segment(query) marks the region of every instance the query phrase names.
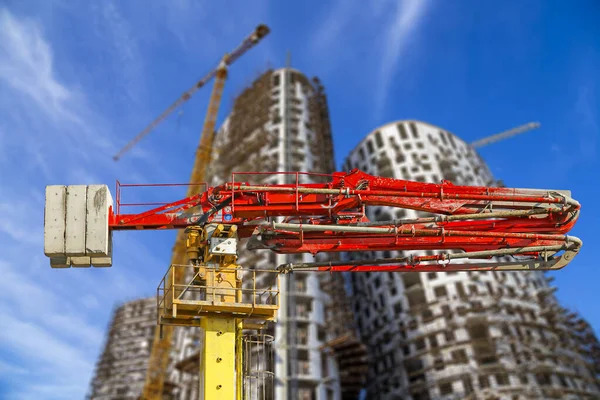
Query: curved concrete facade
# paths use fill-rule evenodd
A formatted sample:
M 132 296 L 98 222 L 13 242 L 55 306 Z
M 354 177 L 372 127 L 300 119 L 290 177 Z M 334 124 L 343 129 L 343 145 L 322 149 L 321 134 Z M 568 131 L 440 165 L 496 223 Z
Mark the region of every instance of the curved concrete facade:
M 434 273 L 354 273 L 347 276 L 350 281 L 355 315 L 360 332 L 371 353 L 367 398 L 372 399 L 528 399 L 562 398 L 569 399 L 600 398 L 596 367 L 584 349 L 598 343 L 592 335 L 581 341 L 573 333 L 568 313 L 558 305 L 548 279 L 543 273 L 465 272 Z M 369 134 L 345 159 L 344 170 L 358 168 L 368 173 L 402 179 L 436 183 L 445 178 L 456 184 L 494 186 L 496 182 L 486 164 L 473 148 L 454 135 L 438 127 L 418 121 L 398 121 L 380 127 Z M 410 210 L 393 210 L 380 207 L 370 212 L 369 219 L 376 220 L 417 217 L 417 213 Z M 362 258 L 372 258 L 376 254 L 362 254 Z

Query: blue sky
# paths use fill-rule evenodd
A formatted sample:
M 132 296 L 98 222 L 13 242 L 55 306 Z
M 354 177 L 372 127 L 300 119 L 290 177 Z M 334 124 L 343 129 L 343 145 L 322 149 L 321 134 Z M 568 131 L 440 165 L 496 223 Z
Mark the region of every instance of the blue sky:
M 282 67 L 290 50 L 292 66 L 322 79 L 328 93 L 338 165 L 363 136 L 379 125 L 398 119 L 418 119 L 439 125 L 469 141 L 530 121 L 540 121 L 542 128 L 480 150 L 496 176 L 512 187 L 570 189 L 582 205 L 582 215 L 573 233 L 584 240 L 583 252 L 564 270 L 553 274 L 562 303 L 579 311 L 600 331 L 600 309 L 595 306 L 600 275 L 594 254 L 600 243 L 597 232 L 600 164 L 599 133 L 600 9 L 596 1 L 456 1 L 379 1 L 369 4 L 359 0 L 307 1 L 293 6 L 280 2 L 205 1 L 97 2 L 4 0 L 0 9 L 0 272 L 0 397 L 10 399 L 80 399 L 86 393 L 113 306 L 122 301 L 152 294 L 168 265 L 174 232 L 117 232 L 113 268 L 51 270 L 43 253 L 43 219 L 44 187 L 49 184 L 80 184 L 126 182 L 186 182 L 210 92 L 206 87 L 122 160 L 114 164 L 111 156 L 209 69 L 259 23 L 267 23 L 273 32 L 231 68 L 221 111 L 222 119 L 235 95 L 267 66 Z

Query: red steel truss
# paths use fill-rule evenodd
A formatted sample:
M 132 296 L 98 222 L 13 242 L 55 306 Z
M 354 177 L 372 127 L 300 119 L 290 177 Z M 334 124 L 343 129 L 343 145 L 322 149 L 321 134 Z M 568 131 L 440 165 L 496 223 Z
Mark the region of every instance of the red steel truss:
M 249 238 L 248 249 L 267 249 L 280 253 L 311 253 L 383 251 L 399 251 L 412 253 L 385 259 L 280 265 L 282 272 L 297 270 L 340 271 L 400 271 L 507 270 L 560 269 L 569 263 L 583 244 L 578 238 L 566 235 L 574 226 L 579 216 L 580 204 L 564 191 L 465 186 L 455 185 L 448 181 L 437 184 L 415 182 L 369 175 L 358 169 L 345 173 L 339 172 L 328 176 L 328 183 L 299 183 L 303 173 L 291 173 L 295 180 L 292 184 L 265 184 L 258 186 L 236 181 L 234 173 L 231 182 L 208 188 L 201 194 L 165 204 L 137 214 L 120 214 L 119 190 L 117 196 L 117 213 L 111 213 L 109 224 L 112 230 L 140 229 L 173 229 L 212 223 L 237 224 L 240 238 Z M 415 210 L 432 215 L 420 218 L 370 222 L 365 212 L 369 206 L 384 206 Z M 419 250 L 428 252 L 424 254 L 411 254 Z

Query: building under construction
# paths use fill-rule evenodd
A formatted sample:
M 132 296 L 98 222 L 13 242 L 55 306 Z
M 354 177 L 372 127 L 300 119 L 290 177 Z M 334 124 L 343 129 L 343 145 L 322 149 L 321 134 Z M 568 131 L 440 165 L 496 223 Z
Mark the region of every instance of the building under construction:
M 232 172 L 236 171 L 236 180 L 244 180 L 253 184 L 268 183 L 292 183 L 297 177 L 281 172 L 309 171 L 322 174 L 328 174 L 334 171 L 333 148 L 327 103 L 323 87 L 317 79 L 309 80 L 302 73 L 290 68 L 266 71 L 236 98 L 231 112 L 227 117 L 217 135 L 214 148 L 215 157 L 208 174 L 217 182 L 231 180 Z M 328 277 L 312 273 L 298 273 L 281 277 L 281 304 L 274 329 L 266 332 L 274 337 L 274 371 L 275 398 L 322 399 L 339 398 L 340 390 L 335 358 L 321 347 L 327 342 L 327 327 L 325 309 L 329 300 L 324 289 L 324 282 Z M 245 266 L 270 269 L 287 262 L 303 260 L 306 255 L 287 256 L 261 251 L 244 251 L 240 252 L 239 263 Z M 299 175 L 299 183 L 320 182 L 327 177 L 315 175 Z M 272 172 L 267 174 L 237 175 L 239 171 Z M 273 274 L 267 274 L 259 280 L 274 279 Z M 261 281 L 263 286 L 270 283 Z
M 280 306 L 276 324 L 260 334 L 246 339 L 248 357 L 259 362 L 244 367 L 246 392 L 255 398 L 300 399 L 353 399 L 364 386 L 370 398 L 393 399 L 484 398 L 598 398 L 599 345 L 589 325 L 559 306 L 543 273 L 467 272 L 412 274 L 371 272 L 350 274 L 345 281 L 343 275 L 295 271 L 281 276 Z M 326 97 L 321 84 L 290 68 L 266 71 L 236 98 L 232 109 L 216 135 L 213 160 L 206 174 L 219 183 L 232 180 L 276 184 L 317 182 L 328 178 L 320 175 L 292 175 L 281 172 L 307 171 L 324 174 L 334 172 L 333 149 Z M 475 149 L 441 128 L 415 121 L 401 121 L 383 126 L 370 134 L 347 158 L 345 169 L 359 168 L 371 174 L 426 182 L 448 179 L 459 184 L 495 186 L 496 182 Z M 141 392 L 156 324 L 154 301 L 147 301 L 150 313 L 117 312 L 92 384 L 91 398 L 137 398 Z M 165 387 L 166 397 L 181 399 L 198 398 L 199 388 L 200 328 L 176 328 Z M 272 269 L 287 262 L 313 261 L 312 257 L 303 254 L 287 255 L 245 250 L 240 253 L 239 263 L 250 269 Z M 382 207 L 367 215 L 374 222 L 414 216 L 414 211 L 399 209 L 392 215 Z M 256 280 L 261 287 L 272 285 L 273 274 L 265 274 Z M 363 258 L 390 257 L 364 252 Z M 144 347 L 146 351 L 127 352 Z M 240 171 L 254 171 L 243 176 Z M 152 330 L 139 330 L 140 325 Z
M 408 399 L 419 400 L 460 398 L 483 399 L 600 399 L 598 372 L 598 341 L 586 323 L 562 309 L 553 294 L 554 289 L 543 272 L 471 272 L 375 273 L 350 274 L 354 310 L 363 340 L 368 346 L 371 359 L 367 389 L 369 399 Z M 456 136 L 438 127 L 418 121 L 398 121 L 380 127 L 369 134 L 347 157 L 344 169 L 358 168 L 371 174 L 422 182 L 440 182 L 443 178 L 459 185 L 495 186 L 496 182 L 487 166 L 475 149 Z M 369 220 L 380 221 L 416 217 L 418 212 L 410 210 L 390 210 L 384 207 L 372 209 Z M 388 258 L 394 255 L 367 252 L 359 255 L 365 259 Z
M 299 182 L 316 182 L 328 179 L 326 175 L 334 171 L 333 147 L 325 89 L 316 77 L 310 80 L 293 68 L 265 71 L 236 98 L 231 111 L 218 131 L 213 148 L 213 160 L 206 174 L 216 182 L 229 180 L 233 171 L 271 172 L 235 177 L 255 183 L 289 183 L 296 178 L 282 171 L 310 171 L 318 175 L 300 175 Z M 281 277 L 282 281 L 281 305 L 276 324 L 265 332 L 261 340 L 272 336 L 273 342 L 261 344 L 274 350 L 274 361 L 265 363 L 257 370 L 246 370 L 247 384 L 254 387 L 249 392 L 275 393 L 277 399 L 323 399 L 356 398 L 364 380 L 367 364 L 366 348 L 357 341 L 357 331 L 352 319 L 350 305 L 344 295 L 343 281 L 340 276 L 299 272 Z M 174 335 L 166 388 L 174 398 L 197 398 L 199 383 L 198 378 L 200 342 L 200 328 L 176 328 Z M 247 267 L 273 268 L 286 262 L 304 260 L 306 255 L 285 256 L 261 251 L 244 251 L 240 253 L 239 263 Z M 139 393 L 143 384 L 143 372 L 140 368 L 139 385 L 131 386 L 129 394 Z M 135 378 L 126 372 L 114 369 L 124 383 Z M 258 278 L 260 286 L 269 286 L 273 273 Z M 98 373 L 93 382 L 94 387 L 105 383 L 106 374 Z M 115 342 L 108 340 L 105 353 L 114 352 Z M 147 324 L 154 328 L 156 320 L 148 314 Z M 118 325 L 116 329 L 127 331 L 128 327 Z M 110 360 L 101 363 L 109 368 Z M 257 347 L 253 354 L 262 351 Z
M 156 299 L 154 297 L 127 302 L 121 305 L 115 309 L 107 334 L 104 349 L 97 363 L 88 398 L 101 400 L 118 399 L 133 399 L 138 398 L 142 391 L 145 381 L 148 362 L 156 328 Z
M 319 174 L 329 174 L 335 171 L 333 146 L 328 104 L 324 87 L 316 77 L 310 80 L 296 70 L 287 68 L 266 72 L 236 99 L 232 112 L 220 130 L 215 148 L 217 155 L 210 171 L 216 182 L 228 179 L 233 171 L 250 171 L 281 172 L 309 171 Z M 283 301 L 274 334 L 276 355 L 276 398 L 321 399 L 339 398 L 356 399 L 366 379 L 367 359 L 367 348 L 359 341 L 356 327 L 341 275 L 303 273 L 299 272 L 284 277 Z M 239 262 L 244 265 L 266 265 L 268 269 L 287 262 L 312 260 L 305 255 L 284 256 L 257 251 L 243 254 Z M 294 175 L 268 174 L 243 177 L 254 183 L 293 183 Z M 316 175 L 300 175 L 301 182 L 318 182 L 329 177 Z M 333 260 L 337 255 L 327 255 L 328 259 Z

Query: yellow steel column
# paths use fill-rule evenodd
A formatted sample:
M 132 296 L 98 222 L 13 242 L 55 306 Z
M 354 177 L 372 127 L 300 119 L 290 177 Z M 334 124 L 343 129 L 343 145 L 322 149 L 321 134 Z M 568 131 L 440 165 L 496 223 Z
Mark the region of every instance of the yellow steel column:
M 223 304 L 223 309 L 220 315 L 202 317 L 202 326 L 204 330 L 204 349 L 199 373 L 204 377 L 202 388 L 203 400 L 240 400 L 242 395 L 242 350 L 241 346 L 242 330 L 242 320 L 234 317 L 227 305 L 242 303 L 242 284 L 237 265 L 235 263 L 236 256 L 232 254 L 218 255 L 219 245 L 212 251 L 211 245 L 204 247 L 204 263 L 218 263 L 218 267 L 207 268 L 205 278 L 207 287 L 206 300 L 216 305 Z M 209 232 L 204 231 L 210 242 L 214 238 L 236 238 L 237 226 L 218 224 Z
M 200 377 L 204 376 L 203 393 L 203 400 L 236 400 L 236 359 L 235 355 L 236 345 L 236 336 L 237 327 L 235 318 L 202 318 L 202 325 L 204 332 L 204 350 L 202 356 L 203 358 L 200 364 Z
M 236 321 L 236 353 L 235 358 L 236 368 L 236 381 L 237 391 L 236 400 L 243 400 L 243 351 L 244 353 L 243 344 L 243 321 L 240 319 Z
M 243 345 L 243 320 L 239 318 L 236 322 L 236 359 L 235 357 L 236 365 L 236 375 L 237 393 L 236 400 L 243 400 L 243 356 L 244 352 Z M 242 279 L 236 279 L 236 303 L 242 303 Z

